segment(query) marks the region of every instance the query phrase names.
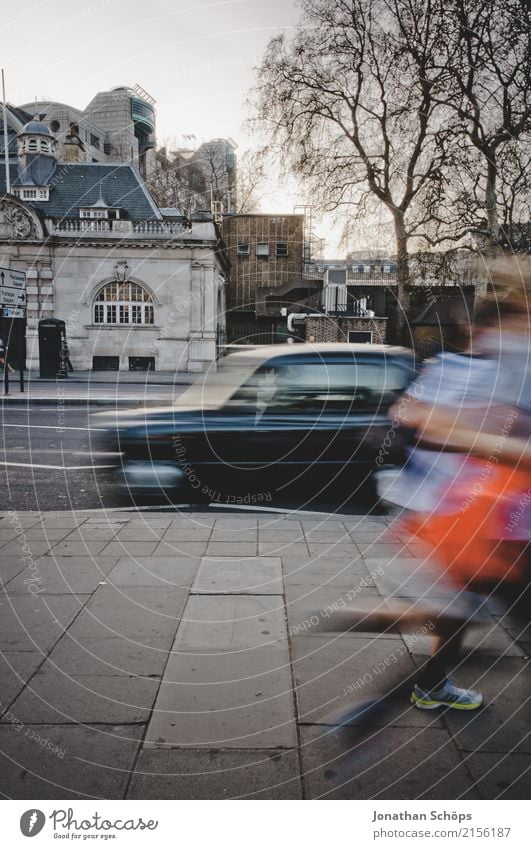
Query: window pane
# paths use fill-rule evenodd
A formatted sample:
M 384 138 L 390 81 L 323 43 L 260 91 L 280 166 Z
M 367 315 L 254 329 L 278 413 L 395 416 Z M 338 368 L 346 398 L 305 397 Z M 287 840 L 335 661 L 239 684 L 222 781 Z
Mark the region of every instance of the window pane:
M 408 377 L 404 370 L 382 361 L 378 363 L 303 363 L 258 369 L 240 388 L 232 398 L 232 402 L 280 411 L 301 411 L 306 410 L 344 413 L 381 408 L 385 410 L 405 387 Z
M 101 304 L 96 304 L 94 308 L 94 319 L 95 323 L 103 323 L 104 319 L 104 306 L 101 302 Z
M 149 304 L 145 306 L 145 323 L 148 324 L 153 324 L 154 322 L 154 314 L 153 305 Z
M 142 324 L 142 306 L 139 304 L 131 304 L 131 319 L 132 323 L 137 324 Z
M 115 305 L 107 304 L 106 311 L 107 309 L 107 323 L 116 323 L 116 307 Z
M 119 309 L 120 323 L 123 324 L 129 323 L 129 304 L 120 304 Z

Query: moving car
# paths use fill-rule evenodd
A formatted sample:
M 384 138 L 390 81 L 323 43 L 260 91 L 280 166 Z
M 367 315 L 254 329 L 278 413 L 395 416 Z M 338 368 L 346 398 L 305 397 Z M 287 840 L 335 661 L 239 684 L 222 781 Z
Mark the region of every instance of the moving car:
M 416 374 L 413 353 L 404 348 L 379 345 L 345 343 L 262 346 L 227 356 L 211 380 L 202 377 L 171 407 L 128 412 L 118 429 L 124 483 L 133 495 L 162 495 L 176 503 L 213 502 L 243 504 L 274 502 L 283 495 L 296 492 L 306 503 L 330 492 L 345 497 L 372 491 L 372 473 L 376 465 L 401 463 L 403 450 L 395 433 L 389 439 L 390 423 L 385 412 Z

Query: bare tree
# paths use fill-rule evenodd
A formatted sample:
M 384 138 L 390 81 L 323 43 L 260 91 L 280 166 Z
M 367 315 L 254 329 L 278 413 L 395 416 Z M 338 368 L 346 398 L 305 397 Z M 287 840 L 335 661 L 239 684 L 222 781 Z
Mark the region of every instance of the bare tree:
M 265 168 L 252 151 L 245 152 L 236 167 L 236 156 L 229 156 L 229 149 L 224 139 L 204 143 L 194 151 L 184 151 L 178 148 L 175 142 L 167 141 L 157 152 L 157 166 L 148 183 L 151 192 L 160 206 L 177 206 L 186 217 L 199 210 L 210 210 L 213 202 L 221 202 L 224 213 L 256 211 L 259 205 L 259 191 L 265 180 Z
M 302 0 L 303 22 L 290 42 L 282 34 L 270 42 L 258 72 L 257 100 L 259 128 L 268 131 L 285 164 L 308 183 L 315 202 L 327 211 L 348 207 L 359 218 L 375 205 L 385 207 L 392 221 L 397 257 L 397 338 L 403 338 L 408 309 L 408 241 L 420 224 L 411 220 L 414 211 L 421 209 L 421 225 L 427 207 L 418 201 L 435 184 L 442 184 L 441 168 L 447 156 L 449 113 L 439 106 L 447 68 L 440 66 L 444 40 L 442 3 L 431 0 Z
M 444 101 L 455 113 L 459 120 L 459 136 L 466 136 L 481 158 L 481 201 L 486 221 L 483 234 L 488 245 L 495 246 L 500 242 L 500 203 L 499 184 L 500 166 L 515 163 L 519 156 L 518 143 L 530 129 L 531 108 L 530 85 L 530 14 L 529 0 L 491 0 L 487 3 L 479 3 L 475 0 L 445 0 L 446 10 L 444 63 L 447 71 L 447 89 Z M 522 177 L 511 167 L 508 172 L 519 180 L 518 193 L 522 188 Z M 507 199 L 506 184 L 502 196 Z

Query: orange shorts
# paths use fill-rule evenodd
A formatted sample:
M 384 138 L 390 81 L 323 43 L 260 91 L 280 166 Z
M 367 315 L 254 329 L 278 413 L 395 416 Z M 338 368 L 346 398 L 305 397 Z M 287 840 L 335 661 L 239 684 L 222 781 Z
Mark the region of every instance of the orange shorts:
M 448 575 L 459 585 L 471 588 L 471 584 L 503 581 L 520 582 L 524 578 L 525 560 L 522 554 L 528 543 L 525 539 L 513 540 L 507 518 L 511 507 L 520 494 L 529 492 L 531 477 L 529 473 L 505 465 L 489 466 L 483 460 L 470 460 L 474 474 L 465 482 L 457 481 L 451 492 L 452 512 L 414 513 L 402 522 L 407 530 L 432 546 L 434 555 L 444 567 Z

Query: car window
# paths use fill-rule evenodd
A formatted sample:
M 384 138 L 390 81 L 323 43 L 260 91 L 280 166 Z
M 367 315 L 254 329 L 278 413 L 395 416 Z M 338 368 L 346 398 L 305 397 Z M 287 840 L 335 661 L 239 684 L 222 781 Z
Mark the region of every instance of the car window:
M 405 386 L 409 377 L 406 370 L 395 364 L 384 360 L 376 362 L 326 363 L 322 362 L 284 364 L 263 366 L 256 370 L 239 388 L 230 399 L 231 404 L 250 406 L 269 412 L 294 411 L 334 412 L 363 411 L 388 408 Z

